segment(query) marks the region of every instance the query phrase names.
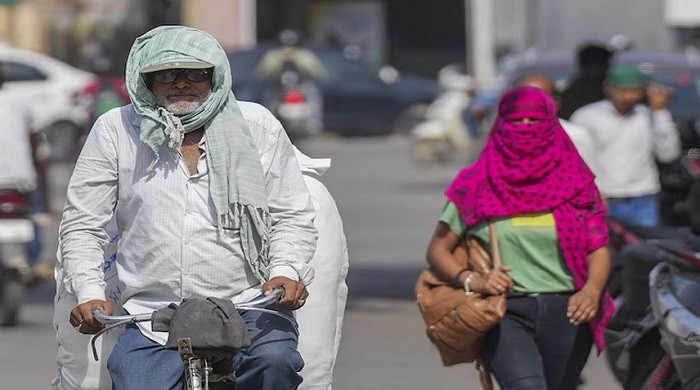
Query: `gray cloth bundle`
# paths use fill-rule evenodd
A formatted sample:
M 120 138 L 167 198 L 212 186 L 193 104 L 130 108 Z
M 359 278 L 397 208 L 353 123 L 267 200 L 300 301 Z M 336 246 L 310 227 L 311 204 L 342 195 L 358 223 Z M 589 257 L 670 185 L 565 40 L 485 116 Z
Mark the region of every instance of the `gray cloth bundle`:
M 186 299 L 179 305 L 172 304 L 155 312 L 151 319 L 153 331 L 169 332 L 166 347 L 171 348 L 177 348 L 179 338 L 191 338 L 194 354 L 203 357 L 231 357 L 241 349 L 250 345 L 250 340 L 247 333 L 245 323 L 233 304 L 230 300 L 210 297 L 205 299 L 201 298 Z

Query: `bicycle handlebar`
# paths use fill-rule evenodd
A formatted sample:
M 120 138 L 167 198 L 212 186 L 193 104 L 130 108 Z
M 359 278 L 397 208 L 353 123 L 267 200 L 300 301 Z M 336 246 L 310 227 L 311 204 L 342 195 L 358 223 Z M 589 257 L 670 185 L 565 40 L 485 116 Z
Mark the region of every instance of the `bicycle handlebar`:
M 150 321 L 153 313 L 145 313 L 130 315 L 108 315 L 104 314 L 102 308 L 98 307 L 92 310 L 93 316 L 101 323 L 107 325 L 115 324 L 123 322 L 129 323 L 133 323 Z M 285 290 L 281 287 L 277 287 L 268 295 L 259 297 L 249 301 L 234 305 L 237 310 L 253 310 L 263 308 L 278 301 L 284 296 Z
M 106 326 L 95 334 L 93 336 L 91 340 L 92 351 L 95 361 L 99 361 L 95 343 L 97 338 L 108 331 L 118 326 L 142 322 L 150 321 L 154 312 L 129 315 L 106 315 L 100 307 L 92 309 L 92 314 L 98 321 Z M 288 316 L 272 309 L 267 309 L 266 307 L 278 301 L 284 296 L 285 292 L 284 287 L 275 287 L 270 294 L 245 302 L 238 304 L 234 304 L 236 310 L 251 310 L 265 312 L 282 318 L 288 321 L 293 327 L 298 335 L 298 327 L 294 320 Z

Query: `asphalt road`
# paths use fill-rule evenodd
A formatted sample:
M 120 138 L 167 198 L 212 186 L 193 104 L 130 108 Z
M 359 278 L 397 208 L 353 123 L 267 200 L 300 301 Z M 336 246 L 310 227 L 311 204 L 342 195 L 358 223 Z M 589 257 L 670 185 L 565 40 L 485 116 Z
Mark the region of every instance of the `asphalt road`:
M 424 252 L 444 201 L 442 191 L 467 159 L 460 157 L 443 166 L 417 166 L 410 161 L 408 141 L 399 135 L 383 138 L 354 138 L 320 137 L 302 144 L 302 149 L 313 157 L 331 157 L 334 163 L 323 179 L 336 200 L 345 224 L 351 263 L 348 281 L 350 292 L 342 341 L 335 372 L 334 389 L 339 390 L 377 389 L 381 390 L 464 389 L 478 388 L 476 372 L 471 366 L 463 365 L 447 368 L 442 367 L 437 353 L 425 336 L 423 324 L 414 302 L 413 288 L 417 275 L 424 266 Z M 12 329 L 0 329 L 0 388 L 47 389 L 54 375 L 56 346 L 51 322 L 53 289 L 50 282 L 31 292 L 19 327 Z M 584 390 L 598 390 L 619 389 L 606 365 L 605 358 L 592 355 L 583 375 L 585 381 Z M 46 221 L 47 257 L 55 250 L 56 219 Z M 59 193 L 71 167 L 55 168 L 53 185 Z M 58 193 L 50 200 L 58 211 L 64 198 Z

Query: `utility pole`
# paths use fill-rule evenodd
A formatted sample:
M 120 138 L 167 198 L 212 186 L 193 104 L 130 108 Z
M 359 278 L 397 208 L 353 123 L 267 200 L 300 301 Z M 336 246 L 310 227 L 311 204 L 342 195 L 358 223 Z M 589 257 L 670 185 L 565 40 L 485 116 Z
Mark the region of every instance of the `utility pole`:
M 467 65 L 468 73 L 474 77 L 478 86 L 483 86 L 493 78 L 496 66 L 495 61 L 494 38 L 494 16 L 492 0 L 465 0 L 465 27 L 467 50 Z

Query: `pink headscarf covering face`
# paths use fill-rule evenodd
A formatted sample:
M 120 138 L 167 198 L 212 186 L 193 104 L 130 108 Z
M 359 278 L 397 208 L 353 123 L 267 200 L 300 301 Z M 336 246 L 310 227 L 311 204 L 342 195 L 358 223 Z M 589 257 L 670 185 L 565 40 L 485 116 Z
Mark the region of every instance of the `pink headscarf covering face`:
M 581 158 L 572 142 L 559 123 L 556 113 L 556 104 L 548 95 L 539 89 L 531 87 L 519 87 L 511 90 L 504 95 L 499 105 L 497 118 L 482 154 L 473 165 L 462 170 L 446 191 L 446 195 L 457 207 L 464 222 L 471 227 L 489 219 L 511 217 L 517 215 L 551 211 L 554 215 L 559 244 L 577 289 L 583 288 L 588 274 L 588 254 L 608 243 L 607 227 L 605 223 L 605 208 L 594 182 L 594 176 Z M 614 310 L 614 302 L 607 292 L 603 296 L 597 317 L 590 321 L 594 340 L 600 351 L 604 348 L 603 330 Z M 523 122 L 524 117 L 535 121 L 527 124 Z

